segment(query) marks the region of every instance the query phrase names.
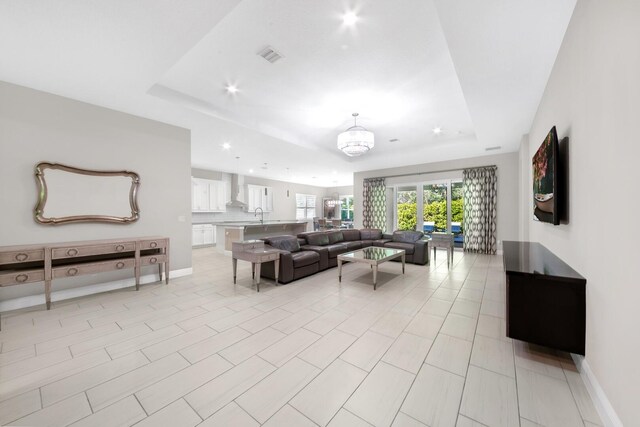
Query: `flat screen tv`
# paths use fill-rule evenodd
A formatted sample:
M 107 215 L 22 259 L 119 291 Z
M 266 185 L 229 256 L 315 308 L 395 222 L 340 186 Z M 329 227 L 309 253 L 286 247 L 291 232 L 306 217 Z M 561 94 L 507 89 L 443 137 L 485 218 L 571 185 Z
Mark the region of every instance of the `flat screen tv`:
M 541 145 L 533 157 L 532 161 L 533 169 L 533 209 L 534 219 L 543 222 L 551 223 L 558 226 L 560 222 L 559 207 L 559 197 L 561 196 L 558 192 L 558 168 L 559 146 L 555 125 L 549 132 Z

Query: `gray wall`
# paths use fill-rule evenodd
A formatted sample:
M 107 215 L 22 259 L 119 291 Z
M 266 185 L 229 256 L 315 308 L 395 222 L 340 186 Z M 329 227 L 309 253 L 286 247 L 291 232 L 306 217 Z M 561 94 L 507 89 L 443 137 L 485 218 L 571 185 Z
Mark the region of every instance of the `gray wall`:
M 569 222 L 558 226 L 533 221 L 531 212 L 532 182 L 530 167 L 522 171 L 526 180 L 528 201 L 522 221 L 528 222 L 530 239 L 543 244 L 587 278 L 587 312 L 586 361 L 624 425 L 639 425 L 638 395 L 640 376 L 637 359 L 640 352 L 640 335 L 637 328 L 640 323 L 638 304 L 640 300 L 638 249 L 640 234 L 637 215 L 640 210 L 637 184 L 640 180 L 638 133 L 640 110 L 640 4 L 637 0 L 603 1 L 583 0 L 578 2 L 529 134 L 529 146 L 524 148 L 529 162 L 551 127 L 556 126 L 560 138 L 569 136 Z
M 11 84 L 0 82 L 0 241 L 0 245 L 10 245 L 155 235 L 165 235 L 171 238 L 171 269 L 176 270 L 191 268 L 190 192 L 190 132 L 184 129 Z M 41 161 L 57 162 L 83 168 L 115 170 L 126 169 L 137 172 L 141 178 L 139 194 L 140 220 L 129 225 L 88 223 L 51 226 L 36 223 L 32 217 L 38 191 L 34 177 L 34 166 Z M 0 288 L 0 301 L 44 292 L 41 283 Z M 68 284 L 60 280 L 54 281 L 53 291 L 81 285 L 98 283 L 118 279 L 121 275 L 102 274 L 78 278 Z
M 499 241 L 506 240 L 518 240 L 518 213 L 519 205 L 518 190 L 519 168 L 518 153 L 506 153 L 508 154 L 493 155 L 457 160 L 415 165 L 362 172 L 354 174 L 354 206 L 356 222 L 356 227 L 362 227 L 362 192 L 364 179 L 374 177 L 385 177 L 394 175 L 417 174 L 400 178 L 387 179 L 387 184 L 412 183 L 441 179 L 462 177 L 461 169 L 465 168 L 492 165 L 497 165 L 498 183 L 497 214 L 497 237 Z M 445 170 L 454 170 L 446 173 L 430 173 Z M 390 205 L 389 199 L 386 204 Z

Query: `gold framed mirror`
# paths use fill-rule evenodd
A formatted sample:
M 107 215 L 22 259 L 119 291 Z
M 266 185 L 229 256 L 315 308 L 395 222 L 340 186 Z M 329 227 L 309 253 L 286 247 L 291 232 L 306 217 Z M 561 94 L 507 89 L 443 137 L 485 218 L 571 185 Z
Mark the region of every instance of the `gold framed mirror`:
M 137 194 L 140 183 L 140 179 L 137 173 L 129 171 L 108 171 L 84 169 L 57 163 L 41 162 L 35 166 L 35 175 L 38 188 L 38 199 L 34 211 L 35 221 L 42 224 L 54 225 L 84 222 L 100 222 L 126 224 L 139 220 L 139 210 L 137 202 Z

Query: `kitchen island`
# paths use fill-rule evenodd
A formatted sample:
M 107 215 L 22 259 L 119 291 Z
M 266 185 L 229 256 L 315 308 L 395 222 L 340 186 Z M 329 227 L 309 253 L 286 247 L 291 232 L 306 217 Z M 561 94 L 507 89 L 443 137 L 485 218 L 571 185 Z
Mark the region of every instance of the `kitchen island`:
M 219 252 L 225 252 L 229 253 L 232 249 L 232 242 L 261 239 L 267 237 L 282 235 L 295 235 L 307 231 L 308 221 L 300 221 L 292 220 L 290 221 L 277 221 L 251 222 L 232 222 L 218 223 L 214 224 L 216 228 L 216 234 L 219 238 L 216 247 Z M 221 240 L 224 235 L 224 244 Z

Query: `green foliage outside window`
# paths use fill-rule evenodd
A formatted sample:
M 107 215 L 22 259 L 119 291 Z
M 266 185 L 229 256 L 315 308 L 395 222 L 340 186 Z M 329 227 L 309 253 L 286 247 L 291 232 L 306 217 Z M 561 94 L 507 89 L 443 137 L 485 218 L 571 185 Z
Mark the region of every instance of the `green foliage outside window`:
M 441 231 L 446 230 L 447 220 L 446 199 L 432 202 L 424 206 L 424 222 L 435 222 L 436 230 Z M 415 230 L 417 223 L 417 206 L 415 202 L 408 202 L 397 204 L 398 212 L 398 230 Z M 463 199 L 451 200 L 452 222 L 459 222 L 463 228 Z

